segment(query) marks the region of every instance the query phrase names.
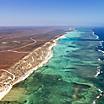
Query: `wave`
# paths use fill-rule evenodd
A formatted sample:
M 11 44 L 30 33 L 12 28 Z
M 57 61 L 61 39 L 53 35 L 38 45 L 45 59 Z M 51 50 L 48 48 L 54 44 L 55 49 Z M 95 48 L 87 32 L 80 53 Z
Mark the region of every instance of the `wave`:
M 98 61 L 101 62 L 103 61 L 103 58 L 101 57 L 103 57 L 104 53 L 104 49 L 103 45 L 104 41 L 100 39 L 99 35 L 97 35 L 93 30 L 93 33 L 91 33 L 97 37 L 95 38 L 101 40 L 99 41 L 99 45 L 97 47 L 97 51 L 103 54 L 102 55 L 102 56 L 100 56 L 99 58 L 98 56 Z M 92 104 L 96 104 L 97 100 L 103 96 L 104 95 L 104 91 L 102 91 L 102 90 L 98 88 L 99 93 L 96 97 Z M 95 76 L 95 78 L 97 78 L 103 73 L 102 68 L 99 64 L 99 66 L 97 68 Z

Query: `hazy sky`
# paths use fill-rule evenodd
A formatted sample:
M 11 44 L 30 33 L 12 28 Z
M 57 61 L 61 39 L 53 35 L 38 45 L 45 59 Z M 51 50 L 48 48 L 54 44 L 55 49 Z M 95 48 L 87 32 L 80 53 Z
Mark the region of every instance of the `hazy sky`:
M 11 26 L 15 25 L 19 26 L 40 25 L 104 25 L 104 0 L 0 0 L 0 26 Z

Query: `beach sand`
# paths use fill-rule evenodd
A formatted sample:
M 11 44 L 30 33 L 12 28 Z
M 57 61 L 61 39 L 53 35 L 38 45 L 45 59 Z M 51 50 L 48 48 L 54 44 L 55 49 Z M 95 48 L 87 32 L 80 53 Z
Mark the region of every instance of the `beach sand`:
M 36 70 L 40 67 L 41 67 L 48 62 L 48 61 L 52 56 L 52 48 L 55 46 L 58 39 L 63 38 L 63 36 L 61 35 L 59 36 L 57 36 L 57 38 L 50 40 L 52 41 L 47 42 L 42 46 L 34 50 L 32 50 L 34 51 L 28 54 L 30 55 L 28 55 L 18 62 L 12 67 L 9 68 L 8 71 L 15 75 L 15 78 L 13 82 L 7 86 L 8 85 L 4 85 L 6 86 L 2 92 L 0 92 L 1 96 L 0 95 L 0 100 L 6 95 L 7 95 L 8 92 L 12 89 L 13 85 L 14 85 L 24 80 L 29 76 Z M 22 71 L 17 73 L 13 72 L 15 73 L 11 72 L 11 71 L 16 68 L 16 71 L 19 67 L 19 69 L 22 68 L 17 66 L 20 65 L 21 66 L 22 65 L 21 62 L 23 62 L 25 60 L 26 63 L 26 59 L 27 60 L 37 51 L 37 52 L 39 56 L 43 55 L 38 53 L 40 51 L 42 51 L 46 53 L 40 58 L 44 58 L 40 61 L 38 61 L 36 66 L 34 67 L 32 66 L 35 66 L 31 64 L 32 68 L 30 67 L 26 69 L 25 68 L 25 72 L 24 73 L 20 73 L 24 70 L 23 69 L 20 70 Z M 19 89 L 21 91 L 22 90 L 22 92 L 26 92 L 22 89 Z M 13 96 L 13 92 L 11 92 L 11 96 Z M 9 99 L 8 95 L 6 98 Z M 13 97 L 15 98 L 13 99 L 19 99 L 17 98 Z M 36 60 L 38 59 L 34 59 Z M 37 61 L 33 61 L 35 62 Z M 30 64 L 29 62 L 28 64 Z M 15 89 L 14 90 L 15 92 Z

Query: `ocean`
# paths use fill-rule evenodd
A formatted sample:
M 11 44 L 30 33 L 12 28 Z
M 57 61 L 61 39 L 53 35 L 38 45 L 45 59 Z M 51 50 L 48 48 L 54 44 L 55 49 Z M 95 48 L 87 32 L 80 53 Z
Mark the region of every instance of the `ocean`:
M 103 94 L 104 88 L 104 37 L 104 28 L 102 27 L 100 28 L 77 28 L 74 30 L 66 33 L 63 38 L 61 38 L 57 41 L 57 45 L 53 48 L 53 56 L 49 61 L 47 64 L 40 68 L 31 75 L 25 80 L 14 86 L 10 93 L 6 95 L 2 101 L 0 101 L 0 104 L 52 104 L 104 104 L 104 92 Z

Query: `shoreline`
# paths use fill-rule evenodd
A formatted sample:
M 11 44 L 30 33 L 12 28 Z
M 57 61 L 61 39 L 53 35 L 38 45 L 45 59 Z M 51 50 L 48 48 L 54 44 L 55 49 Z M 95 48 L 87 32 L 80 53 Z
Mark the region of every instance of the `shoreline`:
M 14 86 L 10 85 L 8 87 L 7 85 L 4 89 L 4 91 L 0 92 L 0 102 L 4 97 L 5 96 L 6 96 L 12 88 Z
M 23 75 L 20 79 L 13 83 L 13 85 L 14 85 L 24 80 L 29 76 L 36 70 L 41 67 L 48 62 L 51 57 L 52 57 L 52 53 L 51 50 L 54 46 L 54 43 L 53 45 L 48 48 L 50 48 L 49 53 L 48 51 L 46 58 L 45 56 L 45 60 L 35 67 L 31 69 L 28 71 L 26 71 L 28 72 L 24 74 L 26 75 Z
M 65 34 L 64 34 L 60 36 L 55 39 L 52 40 L 52 44 L 51 44 L 49 48 L 48 46 L 48 50 L 47 57 L 46 55 L 44 61 L 43 61 L 38 65 L 28 71 L 26 71 L 28 72 L 24 74 L 26 75 L 23 75 L 20 79 L 13 83 L 13 85 L 14 85 L 20 82 L 25 80 L 27 78 L 36 70 L 44 65 L 51 59 L 53 55 L 52 48 L 57 45 L 57 40 L 61 39 L 62 37 L 63 39 Z M 44 46 L 48 43 L 50 42 L 46 42 L 43 46 Z M 36 50 L 40 48 L 42 47 L 37 48 Z
M 6 85 L 3 91 L 0 92 L 0 99 L 1 101 L 4 97 L 5 96 L 8 94 L 15 84 L 19 83 L 19 82 L 23 81 L 27 78 L 36 70 L 41 67 L 49 61 L 53 55 L 52 50 L 53 47 L 57 45 L 57 40 L 62 39 L 60 38 L 64 38 L 64 35 L 67 33 L 65 32 L 66 33 L 62 35 L 57 37 L 54 39 L 48 42 L 47 42 L 42 46 L 35 49 L 34 51 L 44 46 L 50 42 L 52 41 L 52 44 L 48 47 L 48 51 L 47 55 L 46 55 L 44 60 L 39 64 L 33 68 L 28 71 L 16 81 L 9 85 Z M 31 53 L 30 52 L 30 54 L 31 54 Z M 27 57 L 27 56 L 26 55 L 26 57 Z

